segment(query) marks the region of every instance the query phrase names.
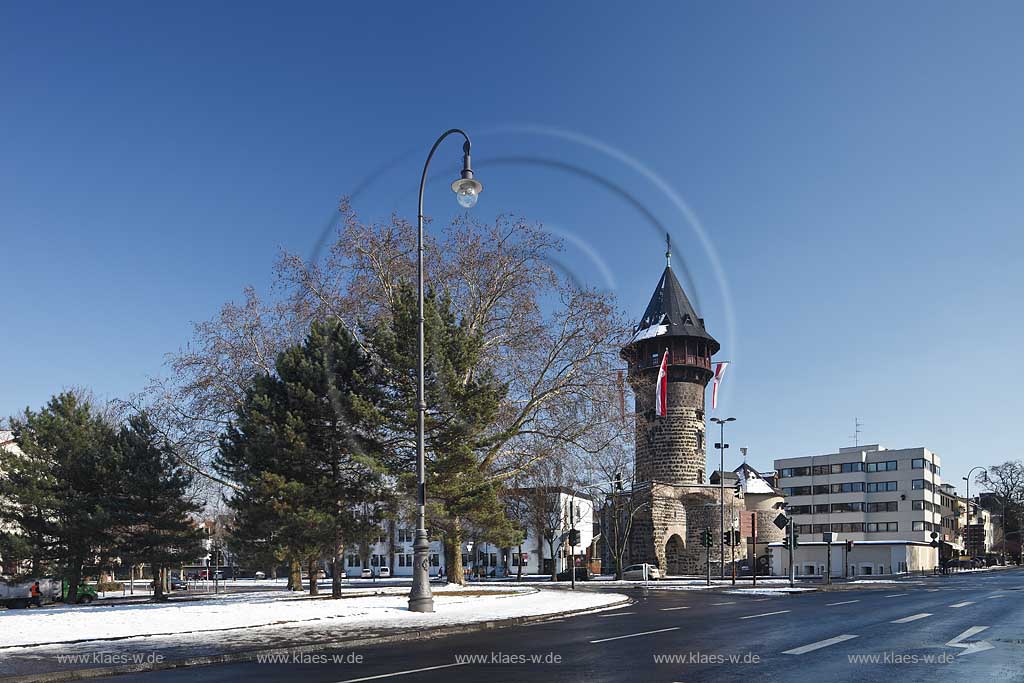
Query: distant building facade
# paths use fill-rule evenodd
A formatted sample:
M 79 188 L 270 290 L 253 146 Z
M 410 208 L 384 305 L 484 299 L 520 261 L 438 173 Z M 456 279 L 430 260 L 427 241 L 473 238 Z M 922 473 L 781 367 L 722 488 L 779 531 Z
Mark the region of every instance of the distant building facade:
M 841 448 L 838 452 L 822 455 L 777 459 L 775 463 L 779 487 L 786 498 L 787 510 L 792 517 L 800 543 L 794 563 L 799 570 L 823 571 L 827 553 L 823 533 L 832 532 L 845 553 L 845 540 L 854 541 L 854 549 L 847 558 L 833 556 L 833 574 L 838 576 L 867 574 L 892 573 L 935 568 L 940 556 L 932 541 L 954 534 L 944 522 L 949 493 L 942 485 L 940 458 L 924 447 L 889 450 L 876 445 Z M 788 553 L 778 546 L 773 548 L 773 572 L 788 573 Z

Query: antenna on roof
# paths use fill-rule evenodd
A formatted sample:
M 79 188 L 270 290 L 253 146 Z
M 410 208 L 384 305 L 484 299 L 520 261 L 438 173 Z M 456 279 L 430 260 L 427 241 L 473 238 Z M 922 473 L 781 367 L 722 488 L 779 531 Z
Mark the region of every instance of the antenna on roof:
M 859 446 L 859 437 L 862 432 L 861 427 L 865 424 L 861 422 L 858 417 L 855 417 L 855 433 L 849 438 L 853 438 L 855 442 L 855 446 Z
M 665 252 L 666 260 L 666 267 L 669 268 L 671 267 L 670 258 L 671 260 L 671 247 L 670 234 L 666 232 L 666 254 Z

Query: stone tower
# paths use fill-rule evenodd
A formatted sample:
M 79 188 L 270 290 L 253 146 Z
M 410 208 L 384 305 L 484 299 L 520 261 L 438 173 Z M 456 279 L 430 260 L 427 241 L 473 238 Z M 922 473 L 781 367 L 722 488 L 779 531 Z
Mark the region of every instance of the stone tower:
M 708 558 L 699 540 L 705 528 L 718 530 L 728 514 L 727 528 L 739 518 L 731 504 L 727 509 L 718 504 L 720 491 L 708 483 L 705 450 L 705 388 L 713 376 L 711 357 L 721 349 L 719 343 L 708 333 L 671 268 L 669 248 L 665 268 L 644 313 L 621 353 L 628 366 L 628 378 L 635 397 L 635 467 L 632 497 L 636 512 L 628 540 L 629 563 L 654 563 L 666 574 L 702 574 Z M 655 413 L 655 388 L 663 356 L 667 353 L 667 408 L 664 417 Z
M 666 254 L 666 267 L 641 319 L 630 340 L 620 353 L 628 365 L 628 377 L 635 396 L 636 432 L 635 483 L 657 482 L 679 485 L 703 484 L 706 480 L 705 435 L 705 388 L 712 377 L 711 358 L 721 346 L 705 329 L 704 320 L 698 316 L 672 270 L 669 250 Z M 668 352 L 667 416 L 655 416 L 655 386 L 663 355 Z

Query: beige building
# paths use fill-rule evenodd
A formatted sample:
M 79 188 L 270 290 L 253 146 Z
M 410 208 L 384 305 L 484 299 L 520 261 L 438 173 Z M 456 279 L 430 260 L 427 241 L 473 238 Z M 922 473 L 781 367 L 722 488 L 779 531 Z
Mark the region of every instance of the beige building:
M 855 548 L 850 554 L 853 561 L 839 560 L 833 554 L 833 575 L 861 574 L 860 559 L 871 574 L 907 571 L 932 568 L 938 564 L 938 551 L 931 545 L 933 532 L 940 538 L 944 533 L 940 458 L 924 447 L 890 450 L 876 444 L 842 448 L 837 453 L 775 460 L 779 487 L 786 499 L 787 510 L 794 522 L 802 552 L 807 554 L 807 566 L 817 570 L 825 564 L 826 548 L 822 534 L 831 531 L 845 553 L 847 541 L 854 541 Z M 789 561 L 773 552 L 773 568 L 781 567 Z M 795 563 L 801 569 L 799 558 Z

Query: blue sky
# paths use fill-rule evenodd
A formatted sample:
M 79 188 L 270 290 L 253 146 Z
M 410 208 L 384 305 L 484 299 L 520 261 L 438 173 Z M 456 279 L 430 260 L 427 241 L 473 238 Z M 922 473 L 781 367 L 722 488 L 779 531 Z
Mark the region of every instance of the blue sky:
M 646 3 L 642 6 L 532 3 L 435 9 L 422 4 L 176 4 L 162 9 L 126 3 L 6 3 L 0 10 L 0 281 L 5 332 L 0 339 L 0 415 L 39 405 L 64 386 L 85 384 L 107 399 L 137 390 L 160 368 L 164 354 L 187 341 L 191 322 L 207 318 L 249 283 L 265 289 L 278 248 L 310 252 L 339 198 L 392 159 L 402 157 L 355 201 L 362 216 L 413 215 L 420 160 L 437 134 L 454 125 L 474 133 L 476 169 L 486 188 L 477 210 L 483 219 L 514 211 L 571 236 L 565 261 L 585 279 L 614 289 L 629 314 L 641 314 L 663 264 L 661 239 L 645 215 L 607 185 L 622 189 L 672 232 L 701 313 L 732 361 L 720 408 L 738 418 L 727 440 L 748 447 L 753 465 L 767 467 L 773 458 L 828 452 L 850 444 L 855 415 L 864 421 L 862 440 L 898 447 L 925 445 L 943 456 L 945 478 L 957 484 L 969 465 L 1021 457 L 1015 430 L 1021 407 L 1022 210 L 1024 202 L 1024 60 L 1019 38 L 1024 9 L 1019 3 L 730 3 Z M 443 186 L 459 162 L 457 143 L 440 152 L 426 210 L 442 221 L 456 208 Z M 654 178 L 684 199 L 721 260 L 727 291 L 691 224 Z M 627 155 L 636 166 L 578 141 L 585 138 Z M 565 165 L 584 169 L 605 184 L 565 171 Z

